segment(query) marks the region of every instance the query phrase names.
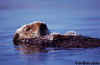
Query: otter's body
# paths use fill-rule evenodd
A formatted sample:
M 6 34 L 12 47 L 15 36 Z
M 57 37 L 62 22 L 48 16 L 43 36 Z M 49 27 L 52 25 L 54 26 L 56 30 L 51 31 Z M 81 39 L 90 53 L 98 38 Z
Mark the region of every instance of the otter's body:
M 61 36 L 56 37 L 52 40 L 45 39 L 43 38 L 44 39 L 40 38 L 26 38 L 23 40 L 21 42 L 27 46 L 28 45 L 34 46 L 38 46 L 39 44 L 39 47 L 44 48 L 60 48 L 64 49 L 69 48 L 90 48 L 99 47 L 100 45 L 100 39 L 87 37 L 83 36 L 65 36 L 61 35 Z

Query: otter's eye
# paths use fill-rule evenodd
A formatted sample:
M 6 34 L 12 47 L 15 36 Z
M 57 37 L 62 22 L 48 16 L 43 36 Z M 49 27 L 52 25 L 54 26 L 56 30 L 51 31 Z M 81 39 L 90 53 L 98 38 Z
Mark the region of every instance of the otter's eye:
M 26 31 L 28 31 L 32 28 L 27 28 Z

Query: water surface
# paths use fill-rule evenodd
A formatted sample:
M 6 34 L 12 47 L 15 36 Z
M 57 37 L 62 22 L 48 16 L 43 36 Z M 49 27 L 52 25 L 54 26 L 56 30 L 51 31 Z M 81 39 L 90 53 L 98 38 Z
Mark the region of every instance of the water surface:
M 27 24 L 37 20 L 44 21 L 48 24 L 48 28 L 52 31 L 57 32 L 61 32 L 59 33 L 63 34 L 68 31 L 75 31 L 79 33 L 80 34 L 87 36 L 100 38 L 100 16 L 98 4 L 99 4 L 97 0 L 93 1 L 87 0 L 81 1 L 83 0 L 78 1 L 74 1 L 74 2 L 71 0 L 70 1 L 66 0 L 61 1 L 55 0 L 56 1 L 49 0 L 51 1 L 45 1 L 45 0 L 41 2 L 40 0 L 34 1 L 31 0 L 27 1 L 25 0 L 23 3 L 23 0 L 22 1 L 16 0 L 11 1 L 7 2 L 0 2 L 1 3 L 0 6 L 3 5 L 0 8 L 0 64 L 3 65 L 74 65 L 75 63 L 75 61 L 88 61 L 93 62 L 91 61 L 96 61 L 100 62 L 100 48 L 79 49 L 62 50 L 52 51 L 51 51 L 47 53 L 40 53 L 26 54 L 22 54 L 24 53 L 20 51 L 15 49 L 13 45 L 12 39 L 15 31 L 21 26 L 25 24 Z M 4 4 L 5 6 L 4 8 L 3 6 Z M 84 5 L 85 4 L 87 5 Z

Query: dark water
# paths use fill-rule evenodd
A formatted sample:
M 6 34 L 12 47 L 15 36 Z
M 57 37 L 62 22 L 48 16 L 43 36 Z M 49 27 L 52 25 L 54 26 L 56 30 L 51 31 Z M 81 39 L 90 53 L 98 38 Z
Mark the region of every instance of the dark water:
M 98 2 L 94 2 L 94 1 L 90 3 L 89 0 L 85 0 L 81 2 L 79 3 L 81 4 L 77 4 L 77 2 L 71 2 L 72 0 L 69 2 L 68 0 L 68 4 L 65 0 L 62 2 L 58 1 L 57 3 L 56 0 L 54 2 L 50 1 L 44 1 L 40 3 L 40 0 L 37 0 L 36 3 L 35 3 L 31 0 L 29 0 L 29 2 L 25 0 L 25 2 L 21 1 L 20 4 L 19 1 L 20 0 L 14 0 L 11 4 L 10 0 L 9 3 L 8 1 L 9 7 L 6 2 L 4 5 L 7 5 L 8 7 L 7 9 L 0 7 L 1 11 L 0 9 L 0 65 L 74 65 L 75 63 L 75 61 L 88 61 L 93 62 L 91 61 L 96 61 L 100 62 L 100 48 L 82 49 L 77 49 L 63 50 L 51 51 L 47 53 L 39 53 L 27 54 L 23 54 L 23 52 L 15 49 L 12 41 L 13 35 L 16 30 L 16 29 L 25 24 L 30 23 L 33 21 L 37 20 L 44 21 L 47 23 L 50 30 L 55 32 L 59 32 L 63 34 L 64 33 L 68 31 L 75 31 L 79 33 L 80 34 L 87 36 L 100 38 L 100 19 L 99 8 L 96 9 L 97 6 L 96 3 L 98 4 Z M 25 8 L 23 6 L 28 3 L 29 7 Z M 64 7 L 62 6 L 66 6 L 66 2 L 70 7 Z M 32 7 L 32 8 L 30 7 L 31 5 L 37 5 Z M 38 3 L 37 2 L 39 2 L 39 5 L 37 6 Z M 58 5 L 58 4 L 62 4 L 63 5 Z M 2 4 L 0 1 L 1 5 L 3 5 Z M 86 5 L 83 4 L 85 3 Z M 88 3 L 89 1 L 89 5 Z M 18 2 L 19 4 L 18 6 Z M 49 4 L 46 4 L 47 3 Z M 81 6 L 78 6 L 79 5 Z M 23 7 L 20 7 L 21 6 Z

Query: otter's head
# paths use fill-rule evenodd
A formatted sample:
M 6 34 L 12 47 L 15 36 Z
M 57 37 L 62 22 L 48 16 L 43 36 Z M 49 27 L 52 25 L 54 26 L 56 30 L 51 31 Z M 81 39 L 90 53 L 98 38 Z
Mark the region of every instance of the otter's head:
M 39 21 L 36 21 L 36 22 L 29 24 L 27 24 L 23 26 L 18 29 L 17 30 L 15 33 L 13 41 L 14 41 L 15 44 L 18 40 L 21 40 L 27 38 L 35 38 L 49 34 L 49 31 L 46 24 Z

